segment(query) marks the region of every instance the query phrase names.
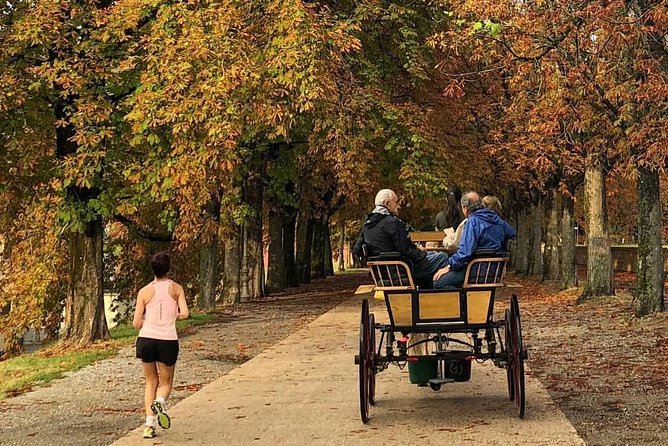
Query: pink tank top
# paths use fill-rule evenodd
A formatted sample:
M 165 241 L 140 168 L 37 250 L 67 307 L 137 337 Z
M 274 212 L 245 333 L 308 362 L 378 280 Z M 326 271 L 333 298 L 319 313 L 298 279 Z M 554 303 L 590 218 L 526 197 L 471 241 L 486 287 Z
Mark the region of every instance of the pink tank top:
M 178 306 L 177 301 L 172 298 L 168 292 L 170 284 L 174 283 L 170 280 L 164 281 L 156 281 L 152 282 L 154 289 L 154 295 L 146 305 L 143 324 L 138 335 L 140 337 L 163 340 L 178 340 L 175 323 L 177 318 Z

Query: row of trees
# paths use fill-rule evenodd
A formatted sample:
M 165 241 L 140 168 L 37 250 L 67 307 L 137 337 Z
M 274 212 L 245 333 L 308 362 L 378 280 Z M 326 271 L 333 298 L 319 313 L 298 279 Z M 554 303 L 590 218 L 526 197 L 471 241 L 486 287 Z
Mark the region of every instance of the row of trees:
M 639 315 L 663 309 L 659 176 L 666 161 L 666 2 L 611 2 L 593 6 L 582 2 L 400 1 L 321 1 L 279 0 L 178 2 L 147 0 L 49 0 L 34 2 L 11 0 L 0 9 L 0 219 L 4 248 L 0 265 L 0 329 L 8 351 L 16 350 L 26 326 L 42 327 L 67 342 L 86 343 L 109 335 L 103 311 L 103 292 L 108 288 L 129 299 L 150 276 L 145 261 L 153 251 L 167 248 L 176 253 L 176 274 L 202 309 L 212 309 L 219 294 L 227 304 L 257 297 L 333 272 L 331 250 L 357 235 L 361 219 L 378 187 L 392 187 L 407 198 L 403 216 L 412 223 L 431 219 L 449 182 L 499 195 L 519 230 L 515 266 L 518 271 L 562 278 L 565 287 L 573 284 L 573 223 L 576 193 L 584 189 L 590 265 L 584 297 L 614 292 L 606 214 L 606 177 L 611 174 L 637 179 L 640 253 Z M 545 259 L 540 256 L 542 233 L 546 233 Z M 263 253 L 268 252 L 268 269 L 264 272 Z
M 637 314 L 642 315 L 663 309 L 663 262 L 661 244 L 660 174 L 666 165 L 668 155 L 666 138 L 668 53 L 666 1 L 616 1 L 593 4 L 585 2 L 462 2 L 454 7 L 464 21 L 464 30 L 453 29 L 436 43 L 446 51 L 452 51 L 459 47 L 456 36 L 467 39 L 473 49 L 468 60 L 476 63 L 473 83 L 493 86 L 498 90 L 494 128 L 487 145 L 490 155 L 504 158 L 504 165 L 517 169 L 509 176 L 511 185 L 518 181 L 526 185 L 525 200 L 532 202 L 526 209 L 529 215 L 536 214 L 547 197 L 549 206 L 563 207 L 565 226 L 572 220 L 572 196 L 582 184 L 588 235 L 588 277 L 581 299 L 614 293 L 607 211 L 606 177 L 612 173 L 636 180 L 638 244 L 638 285 Z M 489 18 L 473 24 L 474 33 L 466 26 L 467 20 Z M 571 244 L 566 231 L 562 235 L 569 249 Z M 548 253 L 553 240 L 548 236 Z M 557 209 L 551 220 L 556 223 Z M 563 277 L 568 283 L 571 273 Z

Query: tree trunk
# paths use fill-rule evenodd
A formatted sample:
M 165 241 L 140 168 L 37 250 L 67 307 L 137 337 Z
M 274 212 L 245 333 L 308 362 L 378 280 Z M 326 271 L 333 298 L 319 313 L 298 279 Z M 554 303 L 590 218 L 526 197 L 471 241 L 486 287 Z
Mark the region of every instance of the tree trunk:
M 345 222 L 340 223 L 340 230 L 338 248 L 338 271 L 345 271 L 344 249 L 345 245 Z
M 557 280 L 560 276 L 560 264 L 559 266 L 561 245 L 560 240 L 560 223 L 562 212 L 561 205 L 562 207 L 561 193 L 556 189 L 552 191 L 549 203 L 549 213 L 548 222 L 546 230 L 546 239 L 544 255 L 544 267 L 543 280 Z
M 517 236 L 510 244 L 509 255 L 509 259 L 507 267 L 509 269 L 515 270 L 515 260 L 517 256 Z M 509 207 L 506 211 L 507 221 L 511 226 L 519 230 L 518 217 L 518 213 L 513 209 Z
M 281 211 L 269 210 L 268 217 L 268 257 L 266 287 L 267 293 L 271 294 L 282 291 L 284 288 L 283 277 L 284 279 L 283 250 L 283 236 L 282 232 L 283 225 Z
M 244 222 L 241 229 L 241 247 L 240 245 L 241 253 L 240 278 L 240 301 L 247 301 L 251 298 L 250 291 L 250 277 L 248 243 L 248 224 Z
M 325 257 L 326 255 L 326 243 L 325 239 L 326 235 L 326 223 L 323 222 L 321 218 L 315 220 L 313 231 L 313 238 L 311 260 L 311 279 L 320 279 L 326 277 Z
M 295 234 L 297 215 L 297 210 L 294 208 L 286 208 L 285 210 L 282 233 L 283 249 L 284 283 L 286 287 L 293 287 L 298 286 L 299 282 L 295 259 Z
M 614 290 L 611 251 L 608 230 L 606 197 L 605 172 L 599 163 L 588 163 L 585 167 L 584 202 L 587 225 L 587 283 L 582 294 L 578 299 L 579 303 L 585 301 L 588 297 L 614 295 Z
M 200 249 L 200 292 L 197 304 L 198 308 L 204 310 L 210 310 L 215 307 L 215 303 L 217 288 L 220 282 L 220 273 L 218 253 L 219 247 L 219 239 L 217 234 L 211 236 L 210 240 L 203 244 Z
M 525 208 L 518 212 L 517 223 L 518 221 L 514 264 L 515 266 L 515 272 L 518 274 L 527 274 L 529 270 L 529 252 L 530 234 L 529 217 Z
M 664 298 L 663 293 L 664 283 L 662 237 L 661 233 L 662 229 L 660 195 L 660 182 L 658 170 L 639 167 L 637 183 L 638 201 L 638 217 L 637 284 L 638 292 L 636 310 L 636 316 L 643 316 L 664 310 Z
M 236 225 L 231 225 L 227 230 L 225 244 L 224 279 L 223 296 L 225 305 L 231 305 L 240 302 L 240 279 L 241 257 L 241 240 L 240 227 Z
M 311 279 L 311 257 L 314 233 L 314 219 L 301 214 L 298 218 L 297 223 L 297 268 L 301 283 L 310 283 Z
M 105 315 L 104 296 L 103 221 L 101 215 L 94 215 L 90 221 L 86 222 L 84 233 L 70 232 L 69 237 L 70 263 L 68 291 L 65 306 L 65 317 L 62 335 L 63 341 L 84 344 L 100 339 L 108 339 L 109 333 Z M 75 140 L 76 132 L 70 121 L 71 111 L 75 106 L 71 99 L 54 103 L 54 115 L 56 120 L 66 124 L 56 126 L 56 156 L 61 160 L 77 152 L 78 146 Z M 99 188 L 91 188 L 69 185 L 66 191 L 68 200 L 75 208 L 89 210 L 89 202 L 99 198 L 100 192 Z M 81 219 L 80 215 L 72 219 Z
M 563 209 L 561 220 L 561 266 L 561 289 L 567 289 L 577 286 L 577 275 L 575 251 L 576 243 L 574 229 L 574 200 L 572 196 L 566 196 L 562 197 Z
M 325 256 L 324 259 L 325 265 L 325 276 L 334 276 L 333 255 L 331 240 L 331 233 L 329 221 L 327 220 L 324 225 Z
M 85 233 L 72 232 L 69 238 L 70 278 L 65 307 L 65 316 L 62 337 L 64 341 L 82 345 L 96 340 L 109 338 L 109 332 L 105 315 L 103 281 L 103 229 L 102 218 L 99 217 L 86 225 Z
M 208 238 L 203 243 L 200 249 L 200 289 L 199 298 L 197 302 L 197 308 L 204 310 L 210 310 L 214 308 L 218 287 L 220 283 L 219 246 L 220 206 L 220 201 L 213 197 L 207 208 L 207 212 L 211 217 L 214 227 L 211 228 L 211 233 Z
M 349 255 L 352 259 L 351 263 L 353 268 L 362 268 L 362 259 L 354 254 L 353 251 L 355 241 L 353 240 L 354 241 L 349 241 L 348 245 L 348 249 Z
M 543 211 L 542 200 L 539 200 L 537 204 L 532 204 L 528 220 L 530 223 L 530 241 L 529 264 L 528 275 L 543 275 L 542 235 L 542 223 Z
M 262 222 L 263 185 L 259 175 L 250 175 L 244 186 L 245 201 L 253 208 L 254 214 L 254 218 L 246 222 L 247 230 L 247 251 L 246 255 L 249 280 L 249 289 L 250 299 L 256 299 L 264 296 L 264 275 Z

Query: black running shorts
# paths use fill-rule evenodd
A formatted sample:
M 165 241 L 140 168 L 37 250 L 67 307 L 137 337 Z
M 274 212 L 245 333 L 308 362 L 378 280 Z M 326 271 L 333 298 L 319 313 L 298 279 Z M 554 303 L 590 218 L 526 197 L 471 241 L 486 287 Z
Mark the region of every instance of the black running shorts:
M 161 340 L 149 338 L 138 337 L 136 343 L 136 357 L 140 359 L 145 363 L 160 362 L 168 366 L 172 366 L 176 363 L 179 351 L 179 345 L 178 340 Z

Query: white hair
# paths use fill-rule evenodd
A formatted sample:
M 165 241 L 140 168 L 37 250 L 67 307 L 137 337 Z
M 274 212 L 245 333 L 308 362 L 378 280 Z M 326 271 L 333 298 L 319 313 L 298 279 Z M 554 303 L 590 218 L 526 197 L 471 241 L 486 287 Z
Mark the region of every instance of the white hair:
M 375 206 L 382 206 L 386 207 L 391 200 L 397 199 L 397 195 L 393 191 L 389 189 L 381 189 L 377 194 L 375 198 Z

